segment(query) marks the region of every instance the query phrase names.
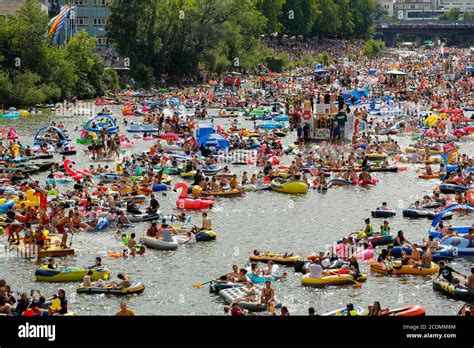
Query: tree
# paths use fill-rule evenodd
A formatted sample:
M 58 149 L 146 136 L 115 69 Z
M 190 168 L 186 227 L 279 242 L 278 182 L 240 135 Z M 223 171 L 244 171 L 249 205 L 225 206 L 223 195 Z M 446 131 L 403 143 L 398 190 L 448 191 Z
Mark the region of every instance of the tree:
M 283 8 L 283 10 L 280 16 L 280 21 L 282 28 L 278 36 L 280 43 L 285 35 L 296 36 L 307 36 L 312 31 L 314 24 L 319 16 L 321 15 L 321 11 L 319 10 L 317 0 L 287 0 Z
M 354 36 L 358 38 L 368 38 L 373 33 L 374 29 L 375 2 L 375 0 L 351 0 L 350 3 L 354 25 Z
M 379 20 L 384 19 L 389 15 L 388 11 L 383 7 L 381 3 L 377 2 L 375 6 L 375 12 L 374 16 L 375 20 Z
M 455 7 L 453 7 L 448 11 L 442 14 L 439 18 L 439 20 L 448 21 L 455 21 L 459 19 L 460 13 L 461 12 L 459 8 Z
M 321 13 L 321 15 L 316 17 L 314 24 L 313 34 L 317 34 L 318 36 L 329 37 L 334 37 L 338 36 L 341 32 L 342 23 L 339 14 L 339 5 L 333 0 L 318 0 L 318 9 Z
M 256 7 L 265 17 L 267 20 L 267 22 L 264 30 L 265 34 L 269 35 L 277 33 L 281 30 L 282 26 L 279 19 L 282 14 L 282 10 L 286 0 L 257 0 Z
M 370 39 L 365 44 L 363 50 L 364 55 L 368 56 L 373 58 L 379 56 L 386 48 L 384 42 L 380 40 L 376 40 Z
M 474 20 L 474 12 L 471 12 L 467 11 L 465 12 L 464 13 L 464 20 L 469 21 L 467 20 L 471 21 Z

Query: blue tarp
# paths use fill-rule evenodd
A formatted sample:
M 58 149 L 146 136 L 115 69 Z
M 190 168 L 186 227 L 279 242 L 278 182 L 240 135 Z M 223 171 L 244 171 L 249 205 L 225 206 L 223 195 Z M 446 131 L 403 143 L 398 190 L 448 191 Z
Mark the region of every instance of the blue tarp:
M 101 133 L 101 128 L 106 124 L 98 123 L 98 128 L 92 128 L 89 126 L 93 123 L 91 122 L 97 121 L 103 119 L 107 121 L 108 128 L 107 129 L 107 133 L 110 134 L 116 133 L 118 130 L 115 120 L 110 115 L 106 114 L 99 113 L 98 115 L 88 120 L 85 126 L 85 129 L 90 132 Z

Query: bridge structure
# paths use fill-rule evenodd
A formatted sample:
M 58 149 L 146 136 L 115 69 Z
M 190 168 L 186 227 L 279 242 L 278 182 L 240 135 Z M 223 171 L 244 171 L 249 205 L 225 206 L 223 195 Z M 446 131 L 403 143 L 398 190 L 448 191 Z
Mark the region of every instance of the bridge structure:
M 396 45 L 398 35 L 413 35 L 420 39 L 446 39 L 448 43 L 453 43 L 465 41 L 474 38 L 474 21 L 431 21 L 405 21 L 393 23 L 379 21 L 377 23 L 375 32 L 383 35 L 383 40 L 387 46 L 392 47 Z

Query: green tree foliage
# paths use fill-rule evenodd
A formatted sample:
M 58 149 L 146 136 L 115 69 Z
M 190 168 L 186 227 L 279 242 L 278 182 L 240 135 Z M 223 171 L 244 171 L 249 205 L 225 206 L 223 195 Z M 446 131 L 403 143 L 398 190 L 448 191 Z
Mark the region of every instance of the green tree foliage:
M 282 26 L 279 20 L 282 13 L 283 6 L 287 0 L 257 0 L 257 10 L 261 12 L 265 17 L 267 21 L 264 32 L 268 35 L 272 34 L 277 33 L 281 30 Z
M 442 14 L 439 18 L 439 20 L 454 21 L 459 19 L 460 13 L 460 9 L 456 7 L 453 7 L 448 11 Z
M 380 40 L 375 40 L 371 39 L 366 42 L 366 43 L 363 49 L 364 56 L 365 55 L 371 57 L 376 57 L 380 55 L 386 48 L 384 42 Z
M 295 36 L 308 36 L 311 32 L 314 25 L 321 13 L 318 7 L 318 0 L 286 0 L 283 10 L 280 16 L 280 22 L 282 27 L 279 33 L 279 38 L 281 41 L 284 35 Z
M 376 4 L 374 17 L 377 20 L 385 19 L 389 14 L 387 10 L 378 2 Z
M 84 32 L 77 33 L 69 42 L 67 46 L 52 46 L 51 38 L 47 36 L 49 19 L 36 0 L 27 0 L 16 16 L 0 17 L 0 103 L 9 106 L 28 106 L 47 101 L 56 101 L 66 99 L 76 95 L 81 98 L 92 97 L 102 94 L 105 89 L 117 84 L 116 75 L 105 70 L 100 58 L 93 54 L 92 50 L 95 46 L 95 39 L 90 37 Z
M 474 12 L 472 12 L 466 11 L 464 14 L 464 20 L 468 21 L 467 20 L 473 21 L 474 19 Z

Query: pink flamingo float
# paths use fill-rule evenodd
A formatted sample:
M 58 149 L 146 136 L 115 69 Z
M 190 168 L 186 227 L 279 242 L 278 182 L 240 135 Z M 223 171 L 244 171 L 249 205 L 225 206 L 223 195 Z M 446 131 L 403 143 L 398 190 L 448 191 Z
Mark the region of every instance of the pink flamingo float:
M 208 209 L 212 208 L 215 203 L 213 200 L 194 199 L 187 196 L 188 189 L 188 185 L 183 182 L 179 182 L 175 184 L 174 189 L 176 192 L 179 188 L 182 190 L 176 203 L 178 209 L 197 210 L 201 210 Z
M 71 176 L 73 180 L 77 181 L 81 180 L 84 176 L 91 176 L 90 170 L 86 169 L 82 171 L 77 170 L 73 170 L 71 167 L 71 161 L 68 159 L 67 158 L 64 162 L 64 167 L 67 173 Z

